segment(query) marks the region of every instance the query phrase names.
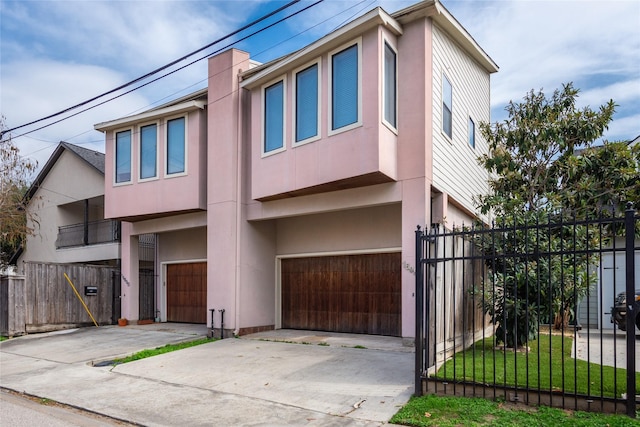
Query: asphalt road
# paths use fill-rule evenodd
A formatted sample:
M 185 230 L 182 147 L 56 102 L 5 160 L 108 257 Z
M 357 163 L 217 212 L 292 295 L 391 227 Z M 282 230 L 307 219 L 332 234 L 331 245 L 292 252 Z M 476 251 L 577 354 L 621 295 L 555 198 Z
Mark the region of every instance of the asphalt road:
M 0 390 L 0 425 L 4 426 L 21 427 L 84 427 L 133 426 L 133 424 L 129 424 L 77 409 L 72 407 L 41 399 L 29 397 L 5 390 Z

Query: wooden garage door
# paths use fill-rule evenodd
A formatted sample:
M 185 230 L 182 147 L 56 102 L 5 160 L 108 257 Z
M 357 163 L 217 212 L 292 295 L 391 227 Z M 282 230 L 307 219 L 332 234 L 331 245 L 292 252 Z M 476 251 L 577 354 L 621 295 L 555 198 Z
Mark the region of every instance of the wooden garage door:
M 188 263 L 184 264 L 171 264 L 167 265 L 167 321 L 172 322 L 195 323 L 206 323 L 207 318 L 206 301 L 207 278 L 206 277 L 206 263 Z
M 401 253 L 396 253 L 282 259 L 281 264 L 282 279 L 282 328 L 317 330 L 380 335 L 401 336 Z

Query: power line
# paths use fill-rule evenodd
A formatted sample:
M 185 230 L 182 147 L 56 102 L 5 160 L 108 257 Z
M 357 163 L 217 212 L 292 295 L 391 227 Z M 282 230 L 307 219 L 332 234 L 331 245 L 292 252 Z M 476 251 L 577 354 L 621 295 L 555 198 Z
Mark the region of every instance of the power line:
M 256 31 L 201 57 L 151 80 L 141 84 L 133 88 L 105 100 L 81 110 L 52 122 L 16 136 L 12 138 L 18 138 L 48 127 L 61 122 L 97 107 L 105 104 L 135 91 L 173 74 L 198 62 L 222 51 L 253 36 L 262 32 L 290 18 L 311 8 L 325 0 L 317 0 L 317 1 L 295 12 Z M 113 90 L 101 95 L 101 97 L 113 92 Z M 47 119 L 43 118 L 31 123 L 33 123 Z M 8 132 L 17 128 L 13 128 L 6 131 Z M 19 128 L 27 125 L 23 125 L 18 127 Z M 98 99 L 94 97 L 92 100 Z M 70 109 L 64 110 L 69 111 Z M 135 80 L 139 81 L 140 79 Z
M 294 0 L 277 9 L 226 35 L 188 54 L 133 80 L 78 104 L 67 108 L 58 112 L 36 120 L 8 129 L 0 131 L 0 140 L 6 133 L 56 117 L 83 106 L 103 97 L 130 86 L 138 82 L 156 74 L 206 49 L 241 32 L 290 7 L 299 2 L 301 0 Z M 42 127 L 32 131 L 36 131 L 44 128 Z M 27 135 L 25 133 L 19 136 Z M 51 124 L 59 123 L 58 121 Z M 73 117 L 75 114 L 68 117 Z M 0 141 L 1 143 L 6 141 Z

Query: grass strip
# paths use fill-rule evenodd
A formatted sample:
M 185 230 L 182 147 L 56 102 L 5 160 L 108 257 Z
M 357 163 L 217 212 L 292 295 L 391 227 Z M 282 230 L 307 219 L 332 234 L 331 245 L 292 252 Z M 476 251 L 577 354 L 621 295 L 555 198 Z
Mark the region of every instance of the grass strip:
M 640 421 L 632 419 L 624 415 L 617 415 L 578 411 L 571 411 L 541 406 L 536 408 L 493 401 L 483 398 L 461 397 L 444 397 L 432 395 L 414 397 L 391 419 L 390 423 L 417 427 L 430 426 L 448 427 L 469 426 L 516 426 L 593 427 L 597 426 L 620 427 L 635 427 L 640 426 Z
M 534 389 L 573 392 L 580 394 L 610 397 L 619 397 L 626 392 L 626 369 L 611 367 L 571 358 L 573 340 L 565 336 L 563 344 L 562 336 L 541 334 L 539 339 L 529 342 L 529 352 L 513 352 L 494 349 L 493 337 L 478 341 L 466 351 L 461 352 L 445 363 L 435 375 L 438 378 L 453 380 L 464 380 L 488 384 L 527 387 Z M 636 388 L 640 391 L 640 373 L 636 373 Z
M 170 344 L 152 349 L 143 350 L 126 357 L 112 360 L 112 364 L 122 364 L 154 356 L 179 350 L 191 347 L 216 341 L 218 339 L 203 338 L 199 339 L 175 344 Z

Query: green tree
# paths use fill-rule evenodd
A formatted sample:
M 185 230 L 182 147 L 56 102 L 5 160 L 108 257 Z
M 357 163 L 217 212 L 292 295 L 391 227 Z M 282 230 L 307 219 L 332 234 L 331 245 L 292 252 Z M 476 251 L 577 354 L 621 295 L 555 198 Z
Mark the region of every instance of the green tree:
M 29 215 L 26 209 L 25 191 L 28 187 L 28 180 L 36 168 L 36 163 L 21 157 L 18 148 L 13 142 L 9 135 L 3 133 L 3 138 L 0 144 L 0 268 L 5 267 L 13 254 L 23 242 L 26 236 L 34 232 L 33 228 L 28 225 L 27 216 Z M 0 118 L 0 130 L 4 129 L 4 118 Z M 36 217 L 30 218 L 32 223 L 37 223 Z
M 479 243 L 485 251 L 517 254 L 526 252 L 526 246 L 539 245 L 551 251 L 561 248 L 579 248 L 594 244 L 598 236 L 586 229 L 566 226 L 548 228 L 549 232 L 532 238 L 517 229 L 528 224 L 545 223 L 566 213 L 581 218 L 593 215 L 606 207 L 611 214 L 623 211 L 626 201 L 637 201 L 640 194 L 638 148 L 622 143 L 609 143 L 596 148 L 595 143 L 608 127 L 616 109 L 612 100 L 595 110 L 588 107 L 580 109 L 575 105 L 579 91 L 569 82 L 549 98 L 542 92 L 529 91 L 521 103 L 510 102 L 506 108 L 509 117 L 501 123 L 480 123 L 480 130 L 488 144 L 489 152 L 478 159 L 490 175 L 490 193 L 477 197 L 477 205 L 484 214 L 491 213 L 498 223 L 513 231 L 512 235 L 507 231 L 496 241 Z M 517 258 L 489 266 L 493 286 L 484 290 L 483 309 L 498 326 L 498 338 L 511 346 L 523 345 L 535 334 L 538 317 L 544 315 L 558 327 L 566 326 L 573 308 L 589 292 L 588 285 L 595 282 L 588 275 L 588 266 L 595 261 L 584 256 L 567 259 L 561 256 L 542 258 Z M 544 286 L 531 289 L 530 283 L 540 283 L 539 277 L 547 278 Z M 541 305 L 540 300 L 550 302 Z

